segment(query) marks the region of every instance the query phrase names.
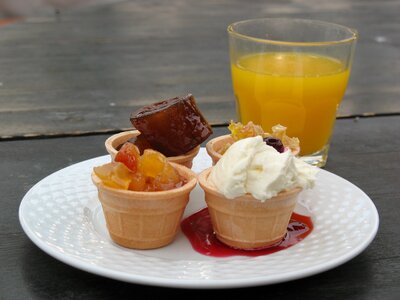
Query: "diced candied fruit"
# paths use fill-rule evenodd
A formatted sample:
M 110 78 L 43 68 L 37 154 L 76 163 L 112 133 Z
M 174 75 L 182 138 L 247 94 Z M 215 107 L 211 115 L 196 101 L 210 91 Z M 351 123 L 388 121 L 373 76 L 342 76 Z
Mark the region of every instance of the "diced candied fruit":
M 244 125 L 240 122 L 234 123 L 232 120 L 227 128 L 231 131 L 231 135 L 234 140 L 235 141 L 239 141 L 238 140 L 259 135 L 263 136 L 264 132 L 261 126 L 257 125 L 250 121 L 248 124 Z
M 284 146 L 292 150 L 292 151 L 295 150 L 299 149 L 300 145 L 300 140 L 296 137 L 290 137 L 286 135 L 286 127 L 279 124 L 276 125 L 272 127 L 272 132 L 271 136 L 277 138 L 281 140 Z
M 165 164 L 164 168 L 161 174 L 158 175 L 160 181 L 165 183 L 172 182 L 175 184 L 180 181 L 180 177 L 178 172 L 168 163 L 166 164 Z
M 113 171 L 113 164 L 106 164 L 101 166 L 95 167 L 94 166 L 94 171 L 97 176 L 101 179 L 105 180 L 106 179 L 110 179 L 112 171 Z
M 116 188 L 124 189 L 128 189 L 132 177 L 132 173 L 123 163 L 115 162 L 111 162 L 113 163 L 106 164 L 98 167 L 94 167 L 94 171 L 97 176 L 103 181 L 105 185 Z
M 293 151 L 298 151 L 300 143 L 298 138 L 294 137 L 290 137 L 286 135 L 286 127 L 279 124 L 272 127 L 272 133 L 264 132 L 261 126 L 255 124 L 251 121 L 244 125 L 239 122 L 235 123 L 232 120 L 228 128 L 231 132 L 231 136 L 235 142 L 236 141 L 249 137 L 253 137 L 259 135 L 263 137 L 267 144 L 274 144 L 276 149 L 280 152 L 289 149 Z M 224 154 L 227 149 L 230 145 L 229 144 L 219 150 L 217 153 Z M 274 139 L 280 140 L 274 142 L 273 140 L 269 143 L 265 140 L 269 138 Z M 284 145 L 278 145 L 279 143 Z
M 108 186 L 121 189 L 127 189 L 135 191 L 161 191 L 176 188 L 182 186 L 185 182 L 184 180 L 175 169 L 167 160 L 165 156 L 159 152 L 150 149 L 146 149 L 141 157 L 139 154 L 137 147 L 132 144 L 129 146 L 123 146 L 117 156 L 120 162 L 116 161 L 99 167 L 94 168 L 95 174 Z M 128 168 L 127 164 L 131 165 L 131 168 Z
M 141 173 L 137 172 L 138 173 L 133 174 L 129 187 L 129 190 L 138 191 L 145 191 L 147 187 L 146 178 Z
M 119 151 L 125 143 L 130 143 L 135 145 L 138 147 L 140 154 L 143 154 L 144 150 L 147 149 L 151 149 L 152 147 L 143 135 L 139 134 L 140 135 L 131 138 L 124 143 L 116 147 L 116 150 Z
M 161 190 L 168 190 L 177 187 L 181 182 L 182 184 L 182 179 L 179 174 L 172 166 L 167 160 L 165 156 L 158 152 L 153 150 L 147 149 L 143 154 L 141 158 L 140 170 L 147 178 L 148 190 L 160 191 Z
M 105 185 L 115 188 L 120 188 L 120 186 L 114 182 L 111 178 L 113 170 L 113 165 L 111 162 L 110 164 L 106 164 L 101 166 L 95 167 L 94 166 L 94 171 L 97 176 L 102 180 Z
M 139 135 L 135 137 L 130 139 L 128 142 L 135 144 L 138 148 L 140 152 L 140 154 L 143 154 L 145 149 L 150 149 L 152 148 L 150 144 L 147 140 L 144 135 L 140 134 Z
M 182 181 L 175 182 L 171 180 L 165 181 L 159 176 L 152 181 L 151 188 L 156 191 L 168 190 L 182 186 L 185 183 Z
M 112 181 L 113 181 L 123 189 L 128 189 L 131 181 L 132 176 L 132 172 L 131 171 L 125 164 L 121 163 L 115 163 L 111 177 Z
M 125 143 L 118 152 L 116 156 L 115 157 L 115 161 L 123 163 L 126 166 L 133 172 L 137 171 L 140 158 L 140 153 L 138 147 L 131 143 Z
M 211 127 L 201 113 L 197 106 L 193 96 L 190 94 L 184 97 L 178 97 L 162 101 L 146 106 L 131 114 L 131 122 L 141 133 L 154 149 L 162 153 L 167 156 L 174 156 L 181 155 L 188 152 L 207 139 L 212 133 Z
M 141 157 L 141 159 L 140 172 L 145 175 L 143 176 L 154 178 L 163 172 L 164 167 L 167 162 L 166 158 L 162 154 L 158 152 L 153 150 L 147 149 L 147 151 L 146 149 Z

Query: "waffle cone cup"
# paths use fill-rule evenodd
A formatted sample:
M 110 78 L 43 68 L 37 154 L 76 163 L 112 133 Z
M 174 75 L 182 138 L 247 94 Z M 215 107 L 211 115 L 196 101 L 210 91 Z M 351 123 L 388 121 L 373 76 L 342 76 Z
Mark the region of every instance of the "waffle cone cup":
M 117 153 L 117 147 L 124 143 L 128 140 L 139 135 L 141 131 L 135 130 L 126 131 L 110 136 L 105 142 L 105 146 L 107 151 L 110 155 L 113 161 Z M 182 165 L 191 168 L 192 166 L 194 157 L 197 155 L 200 149 L 200 145 L 182 155 L 167 157 L 168 161 Z
M 298 188 L 283 192 L 272 198 L 262 202 L 248 194 L 234 199 L 228 199 L 218 192 L 216 188 L 208 182 L 208 177 L 212 168 L 208 168 L 198 175 L 199 183 L 205 193 L 205 197 L 212 223 L 214 231 L 218 239 L 225 244 L 234 248 L 249 250 L 262 249 L 273 245 L 281 241 L 285 236 L 289 222 L 297 201 L 297 197 L 302 189 Z
M 181 218 L 188 202 L 190 193 L 197 183 L 196 174 L 189 169 L 181 165 L 172 163 L 175 169 L 186 179 L 187 183 L 181 187 L 167 191 L 149 192 L 139 192 L 112 188 L 104 185 L 101 180 L 92 172 L 92 180 L 98 190 L 98 196 L 102 206 L 108 231 L 113 241 L 120 245 L 128 248 L 141 249 L 149 249 L 162 247 L 170 243 L 174 240 L 180 224 Z
M 211 139 L 206 145 L 206 150 L 208 154 L 212 159 L 212 164 L 215 165 L 219 160 L 222 156 L 219 152 L 226 147 L 227 144 L 233 144 L 234 142 L 233 138 L 229 135 L 224 135 Z

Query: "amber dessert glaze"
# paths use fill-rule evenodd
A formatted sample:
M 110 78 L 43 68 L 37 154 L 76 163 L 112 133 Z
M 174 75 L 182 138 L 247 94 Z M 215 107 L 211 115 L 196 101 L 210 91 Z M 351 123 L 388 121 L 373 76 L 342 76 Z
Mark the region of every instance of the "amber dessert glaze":
M 165 100 L 146 106 L 131 114 L 131 123 L 145 138 L 151 144 L 152 148 L 162 153 L 168 157 L 181 155 L 187 153 L 195 148 L 208 138 L 212 133 L 211 127 L 201 113 L 196 104 L 195 98 L 190 93 L 187 96 L 174 98 Z

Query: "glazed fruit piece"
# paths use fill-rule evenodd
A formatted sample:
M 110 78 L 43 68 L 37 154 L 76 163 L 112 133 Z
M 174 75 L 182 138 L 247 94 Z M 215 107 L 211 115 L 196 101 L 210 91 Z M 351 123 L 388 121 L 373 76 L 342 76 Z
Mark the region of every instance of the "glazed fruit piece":
M 125 143 L 129 143 L 133 144 L 137 146 L 140 152 L 140 154 L 143 154 L 144 150 L 152 148 L 148 141 L 146 139 L 143 135 L 139 134 L 140 135 L 131 138 L 125 142 Z M 116 150 L 120 150 L 121 148 L 124 144 L 124 142 L 117 147 L 116 146 Z
M 248 124 L 244 125 L 240 122 L 234 123 L 232 120 L 227 128 L 231 131 L 231 135 L 234 141 L 237 141 L 245 138 L 252 137 L 259 135 L 263 136 L 264 135 L 264 131 L 261 126 L 257 125 L 250 121 Z
M 139 131 L 135 129 L 135 130 L 124 131 L 113 135 L 108 138 L 105 142 L 105 147 L 107 151 L 110 155 L 112 160 L 114 161 L 119 149 L 128 141 L 136 145 L 139 149 L 142 155 L 145 149 L 152 149 L 151 146 L 146 147 L 146 146 L 141 149 L 141 145 L 142 144 L 138 145 L 134 138 L 142 136 Z M 175 163 L 180 164 L 188 168 L 191 168 L 193 164 L 193 160 L 200 150 L 200 144 L 198 146 L 186 153 L 182 155 L 176 156 L 172 156 L 166 157 L 170 163 Z
M 138 168 L 140 157 L 140 153 L 138 147 L 131 143 L 125 143 L 118 152 L 115 158 L 115 162 L 121 162 L 133 172 L 136 172 Z
M 155 150 L 146 149 L 141 157 L 138 149 L 133 143 L 125 143 L 118 152 L 114 162 L 110 163 L 94 168 L 95 174 L 102 180 L 105 185 L 115 188 L 137 191 L 163 191 L 168 190 L 182 186 L 185 182 L 178 173 L 167 160 L 165 156 Z
M 212 129 L 199 110 L 193 96 L 190 94 L 183 97 L 177 97 L 159 102 L 146 106 L 131 114 L 131 122 L 135 128 L 139 130 L 153 148 L 167 156 L 175 156 L 184 154 L 196 147 L 208 138 L 212 133 Z
M 125 165 L 121 163 L 110 163 L 98 167 L 94 167 L 94 171 L 97 176 L 102 180 L 105 185 L 115 188 L 122 189 L 128 189 L 131 181 L 132 172 Z
M 267 137 L 263 139 L 266 144 L 275 148 L 278 152 L 283 153 L 285 150 L 285 148 L 281 140 L 277 138 L 271 137 Z
M 272 146 L 279 152 L 283 153 L 286 149 L 290 149 L 294 154 L 299 152 L 300 143 L 298 138 L 294 137 L 290 137 L 286 135 L 286 127 L 278 124 L 272 127 L 272 133 L 265 133 L 261 126 L 257 125 L 250 121 L 245 125 L 239 122 L 235 123 L 236 122 L 231 121 L 228 127 L 231 132 L 232 142 L 235 142 L 242 139 L 259 135 L 262 136 L 266 144 Z M 218 151 L 218 153 L 223 154 L 229 147 L 232 143 L 227 143 L 224 147 L 221 147 Z

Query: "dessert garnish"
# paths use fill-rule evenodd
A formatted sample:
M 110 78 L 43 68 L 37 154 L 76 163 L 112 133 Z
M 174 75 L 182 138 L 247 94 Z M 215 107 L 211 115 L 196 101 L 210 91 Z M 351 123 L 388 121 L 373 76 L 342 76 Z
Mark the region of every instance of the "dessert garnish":
M 143 135 L 139 134 L 139 135 L 133 137 L 129 139 L 125 142 L 116 147 L 117 152 L 119 150 L 120 150 L 124 143 L 130 143 L 135 145 L 138 147 L 140 154 L 143 154 L 144 150 L 148 149 L 152 149 L 152 147 L 150 144 Z
M 201 172 L 198 177 L 199 183 L 205 193 L 205 198 L 213 227 L 216 237 L 223 243 L 234 248 L 249 250 L 254 250 L 274 246 L 282 241 L 287 233 L 289 222 L 296 204 L 299 193 L 304 189 L 313 187 L 318 169 L 304 162 L 295 156 L 292 151 L 280 152 L 265 143 L 262 136 L 257 136 L 241 139 L 233 143 L 215 164 L 214 166 Z
M 151 148 L 160 152 L 167 156 L 176 156 L 184 154 L 193 149 L 207 139 L 212 133 L 212 129 L 198 108 L 194 97 L 190 94 L 183 97 L 176 97 L 145 106 L 132 114 L 130 119 L 133 126 L 141 132 L 140 136 L 145 139 L 148 144 Z
M 266 144 L 275 148 L 279 153 L 283 153 L 285 150 L 285 148 L 281 140 L 270 136 L 263 139 L 263 140 Z
M 250 121 L 245 125 L 239 122 L 235 123 L 236 122 L 231 121 L 228 128 L 231 132 L 231 136 L 234 142 L 245 138 L 259 136 L 263 137 L 264 141 L 267 145 L 273 146 L 278 152 L 284 152 L 287 148 L 294 152 L 298 151 L 300 142 L 298 138 L 294 137 L 290 137 L 286 135 L 286 127 L 282 125 L 278 124 L 272 127 L 272 133 L 268 133 L 263 130 L 261 126 L 257 125 Z M 217 153 L 224 154 L 227 149 L 231 146 L 231 143 L 227 143 L 225 146 L 220 149 Z
M 212 169 L 209 178 L 219 192 L 229 199 L 233 199 L 248 193 L 260 201 L 264 201 L 279 194 L 280 192 L 298 187 L 305 189 L 313 186 L 317 169 L 297 158 L 289 151 L 281 153 L 271 146 L 266 146 L 261 136 L 259 136 L 242 139 L 232 144 L 216 165 Z
M 141 156 L 138 149 L 133 143 L 125 143 L 122 147 L 113 157 L 113 162 L 94 168 L 91 176 L 92 180 L 98 191 L 98 198 L 101 204 L 108 232 L 112 240 L 120 246 L 136 249 L 152 249 L 165 246 L 172 242 L 176 236 L 183 213 L 189 200 L 190 193 L 197 184 L 196 174 L 188 168 L 182 165 L 168 161 L 164 155 L 154 150 L 146 149 Z
M 164 155 L 157 151 L 149 149 L 144 150 L 144 152 L 141 156 L 137 146 L 131 143 L 125 143 L 118 152 L 115 158 L 115 161 L 101 166 L 94 167 L 95 174 L 102 180 L 105 185 L 115 188 L 136 191 L 162 191 L 180 187 L 185 184 L 185 181 L 168 161 Z

